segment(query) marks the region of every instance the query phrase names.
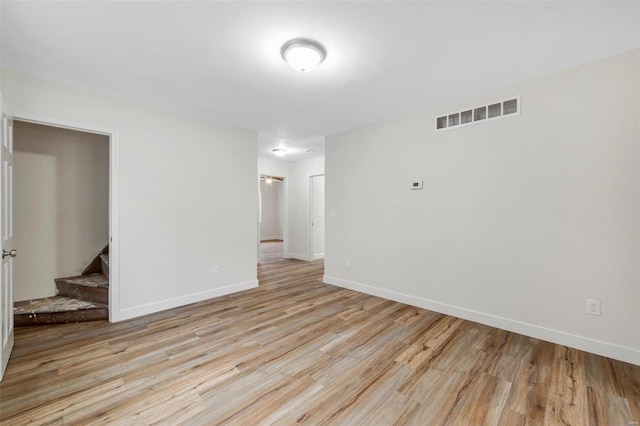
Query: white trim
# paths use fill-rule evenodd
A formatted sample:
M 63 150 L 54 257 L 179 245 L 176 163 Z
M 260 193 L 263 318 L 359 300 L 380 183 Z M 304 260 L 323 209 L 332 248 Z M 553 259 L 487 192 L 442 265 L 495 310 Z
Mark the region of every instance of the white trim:
M 120 223 L 119 219 L 120 215 L 119 200 L 120 189 L 119 180 L 119 135 L 116 130 L 110 135 L 109 194 L 109 258 L 109 322 L 116 322 L 120 320 L 119 316 L 120 308 L 120 238 Z
M 309 175 L 308 180 L 308 190 L 307 209 L 308 213 L 307 222 L 307 232 L 308 254 L 306 257 L 306 260 L 313 260 L 321 258 L 325 258 L 323 253 L 321 257 L 317 257 L 313 252 L 313 248 L 314 242 L 313 240 L 314 228 L 312 224 L 314 223 L 314 215 L 315 211 L 313 201 L 314 194 L 313 193 L 313 178 L 320 177 L 324 177 L 326 173 L 320 173 L 322 174 Z
M 284 206 L 282 218 L 283 220 L 282 228 L 283 250 L 283 258 L 289 258 L 288 254 L 289 248 L 289 184 L 289 176 L 282 176 L 284 185 L 283 190 L 284 198 L 283 202 Z
M 325 255 L 324 253 L 318 253 L 313 255 L 313 260 L 322 259 L 324 259 Z
M 134 307 L 122 309 L 119 313 L 119 320 L 124 320 L 138 317 L 190 304 L 234 293 L 251 289 L 258 287 L 258 280 L 252 280 L 204 291 L 174 298 L 146 304 Z
M 539 339 L 634 364 L 640 366 L 640 350 L 565 332 L 490 314 L 459 307 L 398 292 L 325 275 L 322 279 L 324 283 L 341 287 L 422 308 L 468 320 Z
M 260 172 L 257 175 L 257 194 L 258 198 L 257 213 L 257 263 L 260 264 L 262 263 L 261 242 L 262 238 L 261 233 L 261 211 L 262 205 L 261 183 Z
M 306 260 L 313 260 L 313 217 L 314 213 L 313 202 L 313 175 L 308 175 L 307 203 L 307 225 L 306 229 L 307 237 L 307 251 Z
M 306 261 L 309 261 L 309 257 L 306 255 L 291 252 L 288 254 L 288 258 Z
M 120 197 L 119 176 L 119 134 L 117 130 L 102 126 L 78 122 L 16 110 L 10 110 L 7 114 L 20 121 L 91 133 L 104 135 L 109 137 L 110 148 L 109 181 L 109 242 L 110 246 L 109 261 L 109 322 L 115 322 L 121 320 L 119 316 L 120 296 L 120 263 L 119 236 L 120 232 L 119 201 Z
M 9 111 L 12 117 L 16 118 L 20 121 L 68 129 L 111 136 L 113 134 L 118 132 L 115 129 L 97 125 L 67 120 L 36 114 L 29 113 L 24 111 L 14 110 Z

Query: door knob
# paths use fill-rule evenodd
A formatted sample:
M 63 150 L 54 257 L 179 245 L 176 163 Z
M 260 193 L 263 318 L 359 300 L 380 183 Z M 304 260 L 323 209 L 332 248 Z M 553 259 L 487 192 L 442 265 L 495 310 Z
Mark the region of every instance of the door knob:
M 3 249 L 2 253 L 2 257 L 3 259 L 8 256 L 15 257 L 17 256 L 17 250 L 13 249 L 9 251 Z

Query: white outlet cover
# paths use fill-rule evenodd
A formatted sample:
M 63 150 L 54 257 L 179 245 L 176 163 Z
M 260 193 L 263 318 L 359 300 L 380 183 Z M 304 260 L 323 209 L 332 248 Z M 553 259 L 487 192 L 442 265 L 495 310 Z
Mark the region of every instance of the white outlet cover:
M 592 299 L 587 299 L 586 304 L 586 310 L 587 314 L 596 315 L 600 315 L 601 313 L 601 305 L 600 300 Z
M 423 181 L 421 180 L 415 180 L 410 182 L 410 189 L 413 190 L 419 190 L 423 189 Z

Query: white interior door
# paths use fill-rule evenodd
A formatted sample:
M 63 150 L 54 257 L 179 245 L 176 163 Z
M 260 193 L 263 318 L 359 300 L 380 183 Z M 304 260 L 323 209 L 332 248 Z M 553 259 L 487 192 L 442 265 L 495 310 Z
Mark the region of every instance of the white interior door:
M 4 108 L 2 108 L 1 155 L 0 186 L 0 238 L 2 254 L 2 262 L 0 274 L 0 342 L 1 346 L 0 357 L 0 380 L 2 380 L 13 346 L 14 336 L 13 289 L 13 258 L 18 253 L 12 248 L 13 238 L 13 221 L 12 212 L 13 190 L 13 121 L 4 114 Z
M 313 260 L 321 258 L 324 258 L 324 236 L 325 232 L 324 227 L 324 212 L 325 208 L 324 203 L 324 175 L 311 177 L 311 246 L 311 259 Z

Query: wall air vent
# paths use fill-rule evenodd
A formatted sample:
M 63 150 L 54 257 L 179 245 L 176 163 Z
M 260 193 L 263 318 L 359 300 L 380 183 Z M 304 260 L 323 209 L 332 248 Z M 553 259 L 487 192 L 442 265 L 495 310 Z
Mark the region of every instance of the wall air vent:
M 520 96 L 516 96 L 505 100 L 493 102 L 489 104 L 468 109 L 459 112 L 443 115 L 436 118 L 435 131 L 440 131 L 463 127 L 470 125 L 494 120 L 502 118 L 520 115 Z

